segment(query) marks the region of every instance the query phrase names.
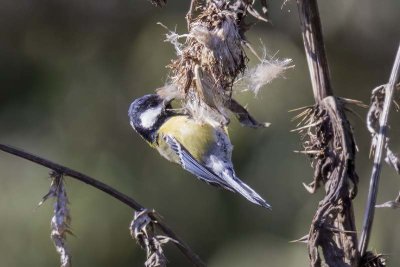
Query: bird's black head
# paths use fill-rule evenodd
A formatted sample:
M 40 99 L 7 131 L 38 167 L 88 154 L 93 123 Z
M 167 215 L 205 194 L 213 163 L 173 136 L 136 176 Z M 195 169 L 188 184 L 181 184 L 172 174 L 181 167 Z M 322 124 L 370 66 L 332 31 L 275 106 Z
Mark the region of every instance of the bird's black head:
M 155 140 L 157 131 L 164 121 L 174 114 L 170 111 L 171 107 L 170 103 L 156 94 L 149 94 L 134 100 L 130 106 L 128 113 L 130 119 L 130 123 L 133 128 L 147 141 L 151 143 Z

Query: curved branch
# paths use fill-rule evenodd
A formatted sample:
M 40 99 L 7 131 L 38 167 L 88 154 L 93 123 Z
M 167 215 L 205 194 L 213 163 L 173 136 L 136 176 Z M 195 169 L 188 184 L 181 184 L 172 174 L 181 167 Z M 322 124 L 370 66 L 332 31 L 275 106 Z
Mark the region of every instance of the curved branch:
M 146 209 L 144 207 L 132 198 L 120 192 L 108 185 L 84 174 L 51 161 L 24 151 L 20 149 L 12 147 L 8 145 L 0 144 L 0 150 L 18 157 L 26 159 L 55 171 L 58 173 L 65 175 L 87 184 L 97 189 L 102 191 L 125 204 L 126 205 L 137 211 L 142 211 Z M 202 267 L 206 265 L 202 261 L 181 238 L 176 235 L 169 226 L 161 221 L 159 217 L 154 214 L 156 213 L 150 213 L 149 216 L 159 227 L 163 233 L 177 242 L 173 242 L 184 255 L 192 262 L 194 266 Z

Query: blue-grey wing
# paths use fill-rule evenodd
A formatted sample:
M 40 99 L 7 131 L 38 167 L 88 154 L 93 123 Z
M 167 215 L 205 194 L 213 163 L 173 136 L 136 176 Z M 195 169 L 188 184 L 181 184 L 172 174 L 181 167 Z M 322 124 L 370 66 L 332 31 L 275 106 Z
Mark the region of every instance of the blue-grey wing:
M 234 191 L 229 184 L 228 184 L 220 177 L 203 165 L 196 160 L 185 147 L 181 144 L 172 136 L 166 135 L 164 138 L 166 142 L 170 147 L 179 157 L 181 165 L 183 168 L 193 174 L 201 180 L 209 184 L 227 189 L 227 190 Z

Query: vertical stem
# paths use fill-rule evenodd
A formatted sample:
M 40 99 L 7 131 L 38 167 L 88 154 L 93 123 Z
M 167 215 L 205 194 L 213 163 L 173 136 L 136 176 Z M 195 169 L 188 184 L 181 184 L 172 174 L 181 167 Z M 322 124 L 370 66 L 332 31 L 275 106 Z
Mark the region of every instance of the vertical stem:
M 359 255 L 358 255 L 356 230 L 352 205 L 352 199 L 355 193 L 350 187 L 350 183 L 357 187 L 358 176 L 355 171 L 354 161 L 355 157 L 355 146 L 350 124 L 347 119 L 342 105 L 333 94 L 327 58 L 323 39 L 322 28 L 318 9 L 317 0 L 297 0 L 302 34 L 315 102 L 315 110 L 319 112 L 315 117 L 324 118 L 327 125 L 316 128 L 318 138 L 327 138 L 327 143 L 322 144 L 321 150 L 325 156 L 316 160 L 314 182 L 317 183 L 321 182 L 325 184 L 325 197 L 320 202 L 312 223 L 308 239 L 308 249 L 311 266 L 350 267 L 358 266 Z M 327 174 L 323 166 L 328 166 L 332 169 Z M 311 141 L 316 147 L 320 147 L 319 141 Z M 336 233 L 332 232 L 333 227 L 340 230 Z M 321 250 L 323 254 L 323 259 L 320 255 Z M 311 138 L 316 139 L 310 133 Z
M 385 98 L 381 116 L 380 117 L 380 127 L 374 155 L 374 164 L 371 175 L 370 184 L 363 224 L 361 237 L 360 238 L 359 249 L 361 257 L 367 249 L 373 222 L 377 195 L 382 162 L 382 157 L 385 146 L 385 142 L 387 134 L 387 123 L 396 83 L 399 77 L 400 67 L 400 44 L 399 46 L 390 77 L 389 82 L 385 87 Z
M 313 91 L 315 100 L 317 103 L 327 96 L 331 96 L 332 92 L 329 69 L 324 44 L 321 23 L 316 0 L 297 0 L 297 3 L 299 10 L 300 21 L 303 39 L 308 65 L 310 73 Z

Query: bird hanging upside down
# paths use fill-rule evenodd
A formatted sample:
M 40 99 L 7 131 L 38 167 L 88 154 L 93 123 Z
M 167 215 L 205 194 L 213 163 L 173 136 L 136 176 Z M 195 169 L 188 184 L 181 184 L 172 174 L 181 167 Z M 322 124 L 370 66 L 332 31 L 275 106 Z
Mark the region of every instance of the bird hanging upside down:
M 201 180 L 218 187 L 221 187 L 233 192 L 239 193 L 249 201 L 266 208 L 271 209 L 271 206 L 258 194 L 246 184 L 236 177 L 231 159 L 232 146 L 226 131 L 222 128 L 218 127 L 214 127 L 206 123 L 199 123 L 187 115 L 178 114 L 172 111 L 170 103 L 154 93 L 134 100 L 130 107 L 128 114 L 130 119 L 130 123 L 134 130 L 138 133 L 154 148 L 156 148 L 161 155 L 170 161 L 180 164 L 182 168 L 190 172 Z

